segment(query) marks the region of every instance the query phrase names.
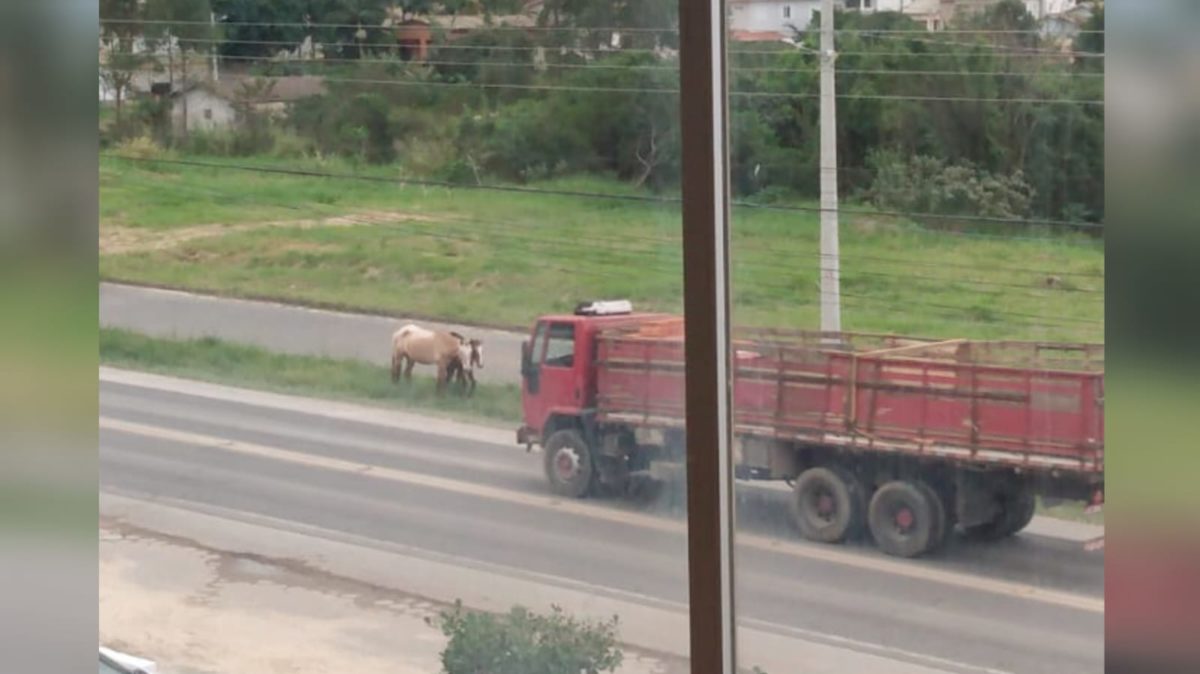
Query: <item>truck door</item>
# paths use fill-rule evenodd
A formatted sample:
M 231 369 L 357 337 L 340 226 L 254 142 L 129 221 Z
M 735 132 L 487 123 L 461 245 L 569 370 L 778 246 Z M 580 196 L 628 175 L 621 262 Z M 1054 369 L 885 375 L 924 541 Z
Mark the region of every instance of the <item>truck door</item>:
M 538 325 L 531 343 L 529 362 L 524 368 L 524 408 L 526 423 L 540 430 L 545 421 L 546 415 L 555 409 L 571 409 L 580 407 L 581 387 L 576 372 L 575 341 L 575 325 L 569 322 L 543 322 Z

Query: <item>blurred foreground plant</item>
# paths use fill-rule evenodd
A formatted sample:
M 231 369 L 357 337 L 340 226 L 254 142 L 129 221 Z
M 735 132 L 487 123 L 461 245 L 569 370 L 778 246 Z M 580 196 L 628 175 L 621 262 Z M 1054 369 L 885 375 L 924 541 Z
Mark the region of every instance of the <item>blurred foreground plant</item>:
M 549 614 L 537 614 L 519 606 L 502 615 L 464 610 L 460 601 L 452 609 L 442 612 L 435 622 L 450 640 L 440 656 L 446 674 L 595 674 L 615 671 L 622 661 L 622 653 L 616 642 L 618 618 L 614 616 L 611 621 L 597 622 L 578 620 L 567 615 L 558 607 L 553 607 Z

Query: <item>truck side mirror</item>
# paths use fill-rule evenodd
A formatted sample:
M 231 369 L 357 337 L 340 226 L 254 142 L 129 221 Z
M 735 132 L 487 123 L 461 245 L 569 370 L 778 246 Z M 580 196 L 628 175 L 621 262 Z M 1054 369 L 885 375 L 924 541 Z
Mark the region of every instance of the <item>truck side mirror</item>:
M 527 340 L 521 343 L 521 375 L 526 379 L 527 389 L 530 394 L 537 394 L 539 389 L 539 368 L 533 363 L 532 352 L 532 346 L 531 341 Z

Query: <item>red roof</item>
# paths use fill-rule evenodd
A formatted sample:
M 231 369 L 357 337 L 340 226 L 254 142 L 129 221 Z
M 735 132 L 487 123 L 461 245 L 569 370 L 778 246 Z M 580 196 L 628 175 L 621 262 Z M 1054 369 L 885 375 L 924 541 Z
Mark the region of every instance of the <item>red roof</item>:
M 760 31 L 734 30 L 730 32 L 730 38 L 735 41 L 744 42 L 769 42 L 782 41 L 785 37 L 782 33 L 775 31 Z

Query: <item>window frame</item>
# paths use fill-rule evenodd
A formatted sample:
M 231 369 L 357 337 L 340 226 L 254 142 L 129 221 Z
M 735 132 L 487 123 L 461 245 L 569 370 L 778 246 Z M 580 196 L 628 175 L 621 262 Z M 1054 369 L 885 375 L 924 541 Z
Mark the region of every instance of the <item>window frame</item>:
M 547 367 L 563 369 L 573 369 L 575 365 L 576 349 L 576 327 L 574 323 L 563 321 L 548 321 L 545 333 L 543 354 L 541 364 L 543 367 Z M 553 363 L 550 359 L 550 346 L 553 339 L 553 333 L 555 328 L 565 328 L 570 331 L 571 356 L 571 360 L 570 364 Z M 562 338 L 558 338 L 562 341 L 567 341 Z
M 726 53 L 727 25 L 726 0 L 679 1 L 681 141 L 686 392 L 686 414 L 688 567 L 691 671 L 696 674 L 733 674 L 737 672 L 733 552 L 734 526 L 731 450 L 732 444 L 729 273 L 728 91 Z

